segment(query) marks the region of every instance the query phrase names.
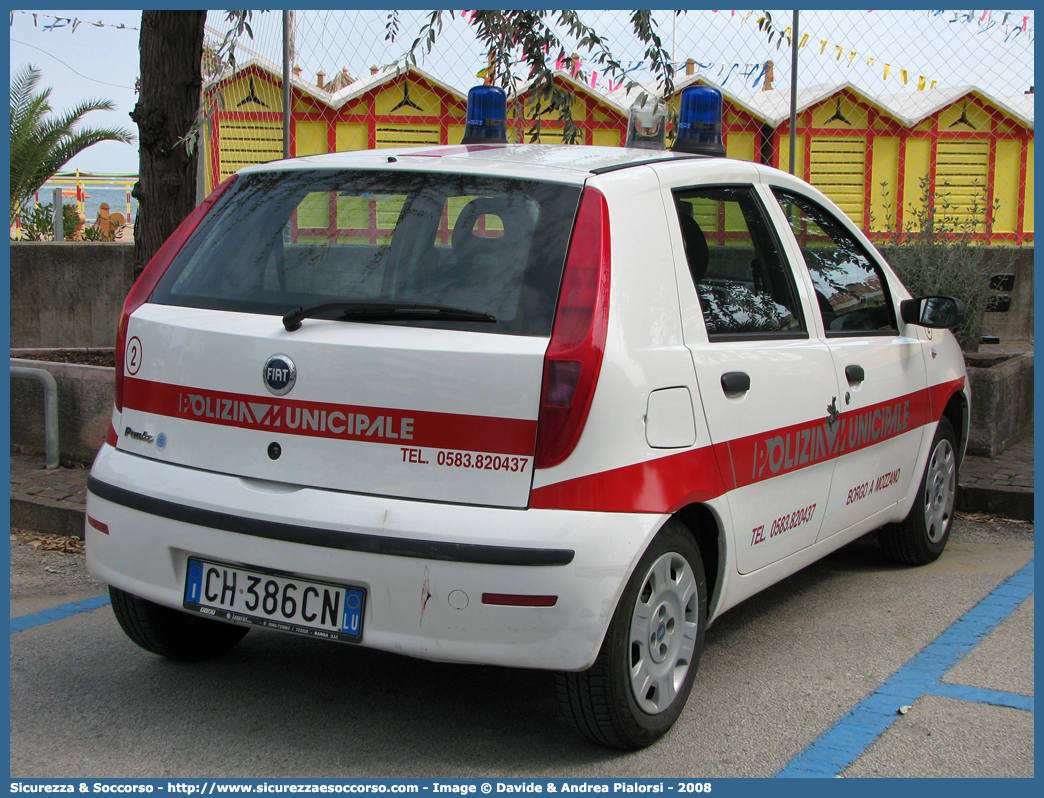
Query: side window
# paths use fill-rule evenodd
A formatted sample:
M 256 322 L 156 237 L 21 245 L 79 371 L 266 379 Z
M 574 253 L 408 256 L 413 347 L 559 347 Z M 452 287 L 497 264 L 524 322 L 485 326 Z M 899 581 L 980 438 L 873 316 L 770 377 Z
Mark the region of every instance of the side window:
M 712 340 L 724 337 L 806 337 L 805 327 L 792 274 L 752 187 L 730 187 L 675 188 L 674 195 L 686 256 L 709 336 Z
M 879 334 L 895 333 L 897 329 L 894 313 L 883 274 L 858 242 L 830 212 L 804 196 L 778 188 L 772 189 L 789 221 L 813 281 L 817 301 L 828 336 Z

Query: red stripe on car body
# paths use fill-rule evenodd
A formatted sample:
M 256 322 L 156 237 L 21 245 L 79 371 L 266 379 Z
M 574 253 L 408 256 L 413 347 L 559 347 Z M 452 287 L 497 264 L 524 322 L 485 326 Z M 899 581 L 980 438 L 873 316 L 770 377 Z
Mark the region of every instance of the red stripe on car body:
M 532 489 L 529 508 L 575 510 L 605 512 L 670 512 L 692 502 L 707 501 L 726 492 L 712 447 L 707 446 L 680 452 L 651 460 Z
M 534 488 L 530 498 L 530 508 L 586 511 L 672 513 L 691 503 L 717 498 L 726 492 L 848 454 L 938 421 L 949 398 L 964 388 L 965 380 L 961 378 L 862 409 L 838 415 L 832 446 L 823 457 L 811 458 L 809 448 L 802 463 L 802 438 L 808 446 L 818 445 L 818 436 L 826 425 L 824 418 L 743 438 L 668 455 L 647 461 Z M 901 414 L 898 422 L 893 420 L 897 405 Z M 788 437 L 791 442 L 789 465 L 786 444 Z M 773 471 L 774 456 L 779 458 L 779 467 Z
M 292 400 L 172 385 L 129 377 L 125 378 L 125 407 L 152 414 L 223 426 L 259 430 L 278 430 L 287 434 L 388 444 L 529 456 L 534 453 L 537 421 L 530 420 Z
M 840 413 L 832 424 L 826 417 L 733 440 L 729 444 L 737 487 L 742 487 L 830 460 L 860 450 L 921 427 L 930 420 L 930 399 L 928 390 L 921 390 L 888 401 Z

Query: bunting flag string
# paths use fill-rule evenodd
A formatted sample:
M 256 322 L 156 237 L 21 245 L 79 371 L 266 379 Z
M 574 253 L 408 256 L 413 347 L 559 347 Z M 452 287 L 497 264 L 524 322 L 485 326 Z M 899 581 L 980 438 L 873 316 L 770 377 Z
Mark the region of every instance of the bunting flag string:
M 574 58 L 569 71 L 572 78 L 588 82 L 592 88 L 596 88 L 599 81 L 600 70 L 593 70 L 589 80 L 581 73 L 585 63 L 580 58 Z M 607 91 L 612 92 L 624 84 L 624 78 L 614 82 L 603 70 L 601 76 L 607 84 Z M 625 61 L 621 65 L 632 65 L 623 71 L 623 76 L 645 67 L 647 62 L 643 61 Z M 568 57 L 557 57 L 554 61 L 553 71 L 564 71 Z M 491 74 L 490 67 L 486 66 L 476 72 L 474 76 L 484 79 Z M 509 63 L 508 67 L 512 67 L 526 62 L 526 58 L 520 58 Z M 699 62 L 695 62 L 702 69 L 708 69 L 714 66 L 713 62 L 705 64 Z M 484 58 L 490 57 L 488 51 L 482 51 L 479 55 Z M 536 69 L 535 65 L 530 72 L 531 77 Z M 550 64 L 550 59 L 545 59 L 545 65 Z M 676 68 L 684 64 L 672 64 Z
M 1009 24 L 1018 18 L 1013 12 L 985 10 L 980 13 L 934 10 L 926 12 L 929 18 L 938 18 L 948 14 L 954 15 L 947 23 L 976 23 L 980 34 L 998 28 L 1004 28 L 1006 43 L 1026 33 L 1031 21 L 1028 15 L 1022 16 L 1022 24 L 1009 29 Z M 860 52 L 840 44 L 831 43 L 829 39 L 817 38 L 820 44 L 819 55 L 831 54 L 839 64 L 847 54 L 847 68 L 851 68 Z M 592 70 L 589 80 L 582 74 L 583 64 L 580 59 L 563 58 L 555 59 L 554 69 L 561 72 L 569 61 L 571 77 L 588 82 L 592 88 L 597 88 L 600 76 L 598 70 Z M 700 70 L 710 71 L 717 67 L 718 77 L 728 68 L 721 82 L 722 86 L 741 65 L 710 61 L 706 63 L 693 60 Z M 776 50 L 785 42 L 792 44 L 792 27 L 779 28 L 767 27 L 769 43 L 776 39 Z M 764 76 L 765 69 L 760 63 L 751 67 L 748 63 L 748 70 L 739 72 L 748 80 L 757 73 L 750 85 L 756 89 Z M 917 91 L 938 87 L 938 80 L 918 74 Z M 624 80 L 615 81 L 603 72 L 601 76 L 611 92 L 620 87 Z M 908 68 L 898 68 L 898 74 L 903 86 L 909 85 L 911 72 Z M 624 76 L 647 65 L 644 61 L 624 63 L 634 65 L 624 71 Z M 814 34 L 803 32 L 797 49 L 805 48 Z M 892 63 L 885 63 L 881 79 L 887 81 L 892 73 Z M 461 11 L 461 17 L 474 22 L 476 11 Z M 863 54 L 868 67 L 875 67 L 876 56 Z M 755 12 L 749 11 L 739 19 L 742 26 Z M 759 26 L 767 22 L 771 27 L 771 19 L 763 16 L 758 18 Z M 677 70 L 689 62 L 675 62 L 671 65 Z M 734 9 L 729 16 L 734 19 L 738 14 Z M 488 70 L 482 70 L 477 76 L 484 77 Z M 521 63 L 524 59 L 514 62 Z
M 1020 18 L 1015 13 L 990 10 L 965 12 L 949 12 L 942 9 L 925 12 L 929 18 L 942 18 L 949 23 L 975 24 L 980 29 L 975 33 L 986 33 L 993 30 L 1003 30 L 1005 34 L 1004 43 L 1009 42 L 1027 33 L 1032 21 L 1029 15 L 1022 16 L 1021 25 L 1011 25 Z M 616 81 L 594 69 L 588 79 L 583 73 L 583 62 L 579 59 L 558 58 L 555 62 L 555 71 L 561 71 L 569 61 L 572 78 L 589 83 L 592 88 L 597 88 L 600 78 L 611 93 L 623 84 L 623 79 Z M 847 56 L 846 68 L 851 68 L 860 52 L 856 49 L 832 42 L 828 39 L 816 37 L 820 44 L 819 55 L 831 55 L 838 64 Z M 691 60 L 701 71 L 712 71 L 716 68 L 722 87 L 742 65 L 710 61 Z M 760 28 L 766 21 L 770 27 L 766 28 L 770 46 L 774 40 L 779 50 L 784 42 L 792 44 L 792 27 L 774 28 L 770 17 L 762 16 L 758 18 Z M 910 84 L 912 74 L 917 76 L 917 90 L 935 89 L 940 81 L 906 68 L 897 67 L 896 71 L 903 86 Z M 746 65 L 739 72 L 751 88 L 757 88 L 764 77 L 765 70 L 762 64 Z M 646 61 L 636 62 L 624 62 L 625 75 L 646 66 Z M 797 49 L 804 49 L 813 39 L 815 33 L 803 32 Z M 880 79 L 888 81 L 893 71 L 891 63 L 885 63 Z M 867 67 L 875 67 L 877 56 L 862 54 Z M 745 24 L 756 12 L 750 11 L 740 17 L 740 25 Z M 678 71 L 689 61 L 678 61 L 671 64 Z M 461 12 L 462 17 L 474 19 L 475 12 Z M 734 9 L 728 16 L 733 19 L 738 15 Z M 725 12 L 711 10 L 716 14 Z M 953 17 L 945 20 L 946 14 Z
M 1012 12 L 996 12 L 986 9 L 977 20 L 980 34 L 997 27 L 1004 27 L 1006 34 L 1005 43 L 1025 32 L 1030 24 L 1030 16 L 1023 16 L 1022 24 L 1007 32 L 1007 28 Z M 829 47 L 834 47 L 831 53 L 837 62 L 841 61 L 846 49 L 843 45 L 833 44 L 827 39 L 821 39 L 819 55 L 826 55 Z M 769 27 L 769 42 L 778 35 L 780 43 L 785 37 L 790 42 L 792 28 L 788 27 L 782 29 Z M 960 22 L 970 23 L 976 21 L 975 11 L 962 13 L 953 11 L 953 19 L 948 20 L 949 23 Z M 926 76 L 918 76 L 918 90 L 924 90 L 930 79 Z M 909 81 L 909 70 L 899 69 L 902 85 L 907 85 Z M 852 67 L 855 57 L 860 53 L 852 48 L 848 53 L 848 67 Z M 804 48 L 812 34 L 805 32 L 802 37 L 797 49 Z M 882 80 L 887 80 L 891 73 L 891 64 L 885 63 Z M 929 18 L 936 17 L 948 13 L 944 10 L 928 11 Z M 866 56 L 867 66 L 874 66 L 875 56 Z M 760 25 L 767 22 L 771 25 L 771 20 L 763 15 L 758 21 Z M 1000 23 L 993 19 L 994 13 L 1004 16 Z M 930 85 L 933 90 L 938 84 L 938 79 L 932 79 Z M 743 21 L 753 13 L 749 12 Z
M 84 20 L 77 18 L 60 17 L 53 15 L 36 12 L 29 12 L 22 10 L 11 10 L 10 23 L 13 27 L 15 13 L 24 14 L 31 16 L 35 27 L 39 27 L 48 32 L 67 27 L 71 27 L 73 34 L 82 23 L 96 27 L 105 27 L 139 32 L 139 28 L 127 25 L 122 23 L 118 24 L 107 23 L 99 21 Z M 41 27 L 39 18 L 43 18 L 54 21 Z

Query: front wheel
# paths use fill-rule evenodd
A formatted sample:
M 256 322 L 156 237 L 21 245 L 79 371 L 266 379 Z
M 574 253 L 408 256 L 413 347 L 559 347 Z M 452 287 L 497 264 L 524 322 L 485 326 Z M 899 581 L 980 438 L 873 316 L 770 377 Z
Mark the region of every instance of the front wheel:
M 632 750 L 650 745 L 666 733 L 680 716 L 692 687 L 703 645 L 706 620 L 706 581 L 700 553 L 686 526 L 672 519 L 659 532 L 641 558 L 622 595 L 594 665 L 585 672 L 557 674 L 559 705 L 566 722 L 576 731 L 596 743 Z
M 174 660 L 193 662 L 217 657 L 231 649 L 250 630 L 246 627 L 221 622 L 198 615 L 182 612 L 159 605 L 110 586 L 110 596 L 114 613 L 122 629 L 131 640 L 146 650 Z
M 895 562 L 912 565 L 923 565 L 936 560 L 941 554 L 947 542 L 953 518 L 958 480 L 957 444 L 952 424 L 943 416 L 938 424 L 915 503 L 904 521 L 884 526 L 879 533 L 879 542 L 886 557 Z

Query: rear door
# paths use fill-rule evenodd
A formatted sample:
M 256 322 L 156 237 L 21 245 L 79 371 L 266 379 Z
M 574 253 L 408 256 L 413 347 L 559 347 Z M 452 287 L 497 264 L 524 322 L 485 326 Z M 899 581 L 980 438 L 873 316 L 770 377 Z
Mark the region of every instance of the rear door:
M 178 256 L 151 299 L 129 320 L 128 347 L 136 346 L 137 358 L 127 366 L 119 448 L 168 462 L 287 485 L 303 485 L 398 497 L 517 507 L 528 504 L 543 363 L 579 187 L 422 172 L 284 172 L 241 176 L 234 197 L 218 205 Z M 281 316 L 292 309 L 326 303 L 330 308 L 304 317 L 296 330 L 285 328 Z
M 733 521 L 739 572 L 749 573 L 814 543 L 822 522 L 834 464 L 828 457 L 831 429 L 825 424 L 838 392 L 832 358 L 825 344 L 809 332 L 805 319 L 809 313 L 753 184 L 688 185 L 671 185 L 683 258 L 676 259 L 685 338 L 693 357 L 704 410 L 720 468 L 729 489 L 727 497 Z

